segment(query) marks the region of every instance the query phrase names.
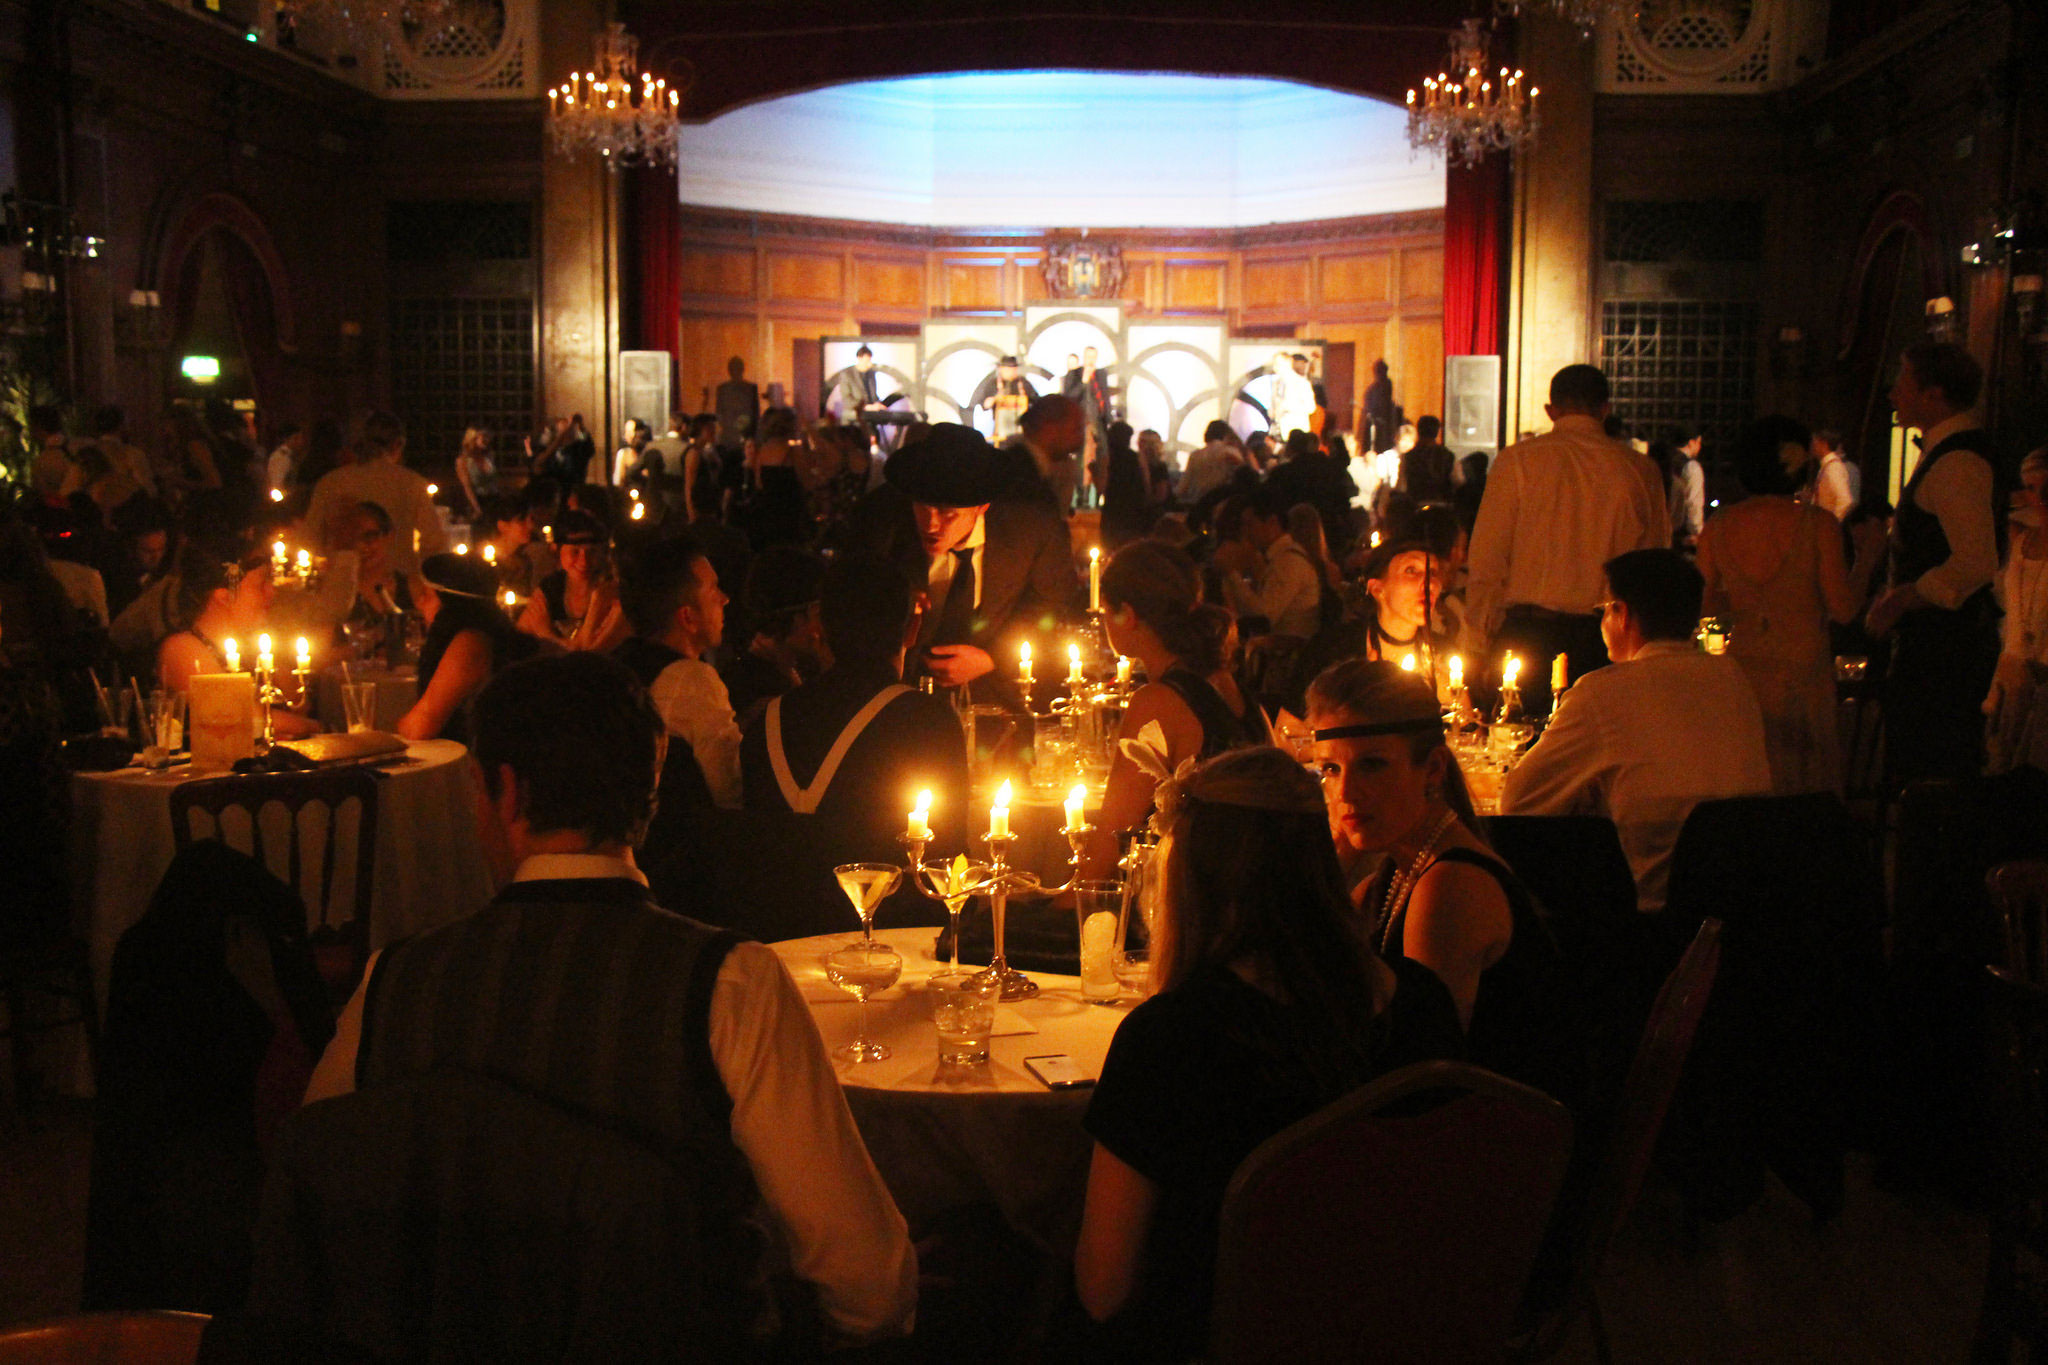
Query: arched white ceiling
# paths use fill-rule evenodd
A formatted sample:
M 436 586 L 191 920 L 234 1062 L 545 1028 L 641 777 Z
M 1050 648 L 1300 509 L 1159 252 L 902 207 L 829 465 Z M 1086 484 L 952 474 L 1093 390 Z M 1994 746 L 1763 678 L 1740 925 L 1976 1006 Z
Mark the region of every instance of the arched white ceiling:
M 932 76 L 838 86 L 749 105 L 679 133 L 679 195 L 687 205 L 946 227 L 1231 227 L 1429 209 L 1445 202 L 1441 159 L 1410 152 L 1403 109 L 1375 100 L 1282 81 L 1242 78 L 1042 71 Z

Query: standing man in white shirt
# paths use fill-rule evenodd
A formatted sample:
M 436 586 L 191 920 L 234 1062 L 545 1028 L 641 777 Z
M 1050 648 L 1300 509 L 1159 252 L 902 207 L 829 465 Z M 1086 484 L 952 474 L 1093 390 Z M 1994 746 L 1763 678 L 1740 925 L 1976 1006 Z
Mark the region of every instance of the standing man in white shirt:
M 1806 500 L 1828 512 L 1839 522 L 1846 522 L 1860 501 L 1860 470 L 1848 462 L 1842 454 L 1840 434 L 1831 430 L 1820 429 L 1813 432 L 1810 444 L 1813 466 L 1810 489 Z
M 350 548 L 333 539 L 334 523 L 341 515 L 351 515 L 358 504 L 370 501 L 385 509 L 393 521 L 396 534 L 391 553 L 393 564 L 402 573 L 415 573 L 421 560 L 449 548 L 426 479 L 405 465 L 406 431 L 399 417 L 387 412 L 373 412 L 364 419 L 359 440 L 360 462 L 330 471 L 315 486 L 305 519 L 306 526 L 330 552 Z
M 1993 474 L 1991 436 L 1973 418 L 1983 379 L 1982 366 L 1958 345 L 1926 341 L 1905 348 L 1890 397 L 1900 424 L 1921 429 L 1922 453 L 1902 492 L 1892 528 L 1890 585 L 1867 610 L 1866 627 L 1874 637 L 1893 636 L 1893 652 L 1885 689 L 1887 776 L 1901 782 L 1923 777 L 1965 777 L 1979 772 L 1983 757 L 1982 703 L 1998 656 L 1997 611 L 1990 588 L 2000 563 L 2003 510 Z
M 1691 639 L 1699 618 L 1704 583 L 1697 569 L 1675 550 L 1631 551 L 1607 563 L 1600 629 L 1613 666 L 1586 675 L 1560 701 L 1542 737 L 1504 780 L 1501 813 L 1519 815 L 1596 814 L 1613 818 L 1637 883 L 1639 910 L 1654 913 L 1665 905 L 1670 859 L 1684 820 L 1701 800 L 1769 793 L 1771 782 L 1760 707 L 1737 661 L 1700 652 Z
M 916 1257 L 903 1219 L 863 1145 L 807 1007 L 773 951 L 668 911 L 653 900 L 632 851 L 653 813 L 662 723 L 624 665 L 588 652 L 540 658 L 505 670 L 476 698 L 474 756 L 482 773 L 478 832 L 510 884 L 482 909 L 374 955 L 310 1082 L 307 1103 L 415 1079 L 434 1070 L 481 1072 L 622 1130 L 654 1135 L 705 1191 L 693 1244 L 715 1258 L 755 1244 L 740 1231 L 757 1194 L 788 1243 L 789 1268 L 816 1292 L 818 1311 L 835 1339 L 854 1340 L 908 1331 L 917 1298 Z M 709 1260 L 668 1272 L 699 1277 L 675 1292 L 737 1286 L 736 1303 L 704 1293 L 707 1343 L 759 1316 L 758 1283 L 745 1266 Z M 394 1225 L 430 1210 L 397 1210 Z
M 1296 370 L 1292 353 L 1283 350 L 1275 353 L 1269 364 L 1272 379 L 1270 395 L 1269 426 L 1275 446 L 1283 444 L 1287 436 L 1297 429 L 1304 430 L 1308 428 L 1315 404 L 1313 389 L 1308 379 Z
M 1670 547 L 1671 531 L 1661 480 L 1649 459 L 1606 435 L 1603 425 L 1610 407 L 1608 380 L 1596 366 L 1575 363 L 1558 371 L 1549 385 L 1552 431 L 1514 443 L 1491 464 L 1470 545 L 1467 623 L 1474 651 L 1498 666 L 1500 654 L 1511 649 L 1523 662 L 1522 695 L 1532 715 L 1550 709 L 1549 660 L 1560 652 L 1568 656 L 1568 677 L 1578 678 L 1608 662 L 1599 616 L 1604 595 L 1603 564 L 1631 550 Z

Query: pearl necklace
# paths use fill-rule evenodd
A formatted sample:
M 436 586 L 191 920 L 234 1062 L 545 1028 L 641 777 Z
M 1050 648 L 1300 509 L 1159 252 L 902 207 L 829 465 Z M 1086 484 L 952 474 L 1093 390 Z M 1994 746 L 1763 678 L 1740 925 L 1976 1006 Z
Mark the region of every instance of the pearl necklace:
M 1390 953 L 1393 929 L 1422 874 L 1433 860 L 1440 842 L 1457 822 L 1456 812 L 1446 809 L 1439 818 L 1413 860 L 1407 867 L 1397 872 L 1389 884 L 1385 897 L 1379 935 L 1382 955 Z

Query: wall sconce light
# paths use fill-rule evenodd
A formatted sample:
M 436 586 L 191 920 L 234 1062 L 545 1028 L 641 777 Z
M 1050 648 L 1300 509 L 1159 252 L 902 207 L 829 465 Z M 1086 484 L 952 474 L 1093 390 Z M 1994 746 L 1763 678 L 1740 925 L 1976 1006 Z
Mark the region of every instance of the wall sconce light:
M 1956 340 L 1958 320 L 1954 301 L 1947 296 L 1938 296 L 1928 301 L 1925 307 L 1926 323 L 1929 338 L 1937 342 L 1952 342 Z
M 123 348 L 139 350 L 160 349 L 169 344 L 169 328 L 158 291 L 137 288 L 130 291 L 126 304 L 115 313 L 116 343 Z
M 180 372 L 189 380 L 198 385 L 211 385 L 218 380 L 221 368 L 218 358 L 212 356 L 196 355 L 187 355 L 180 361 Z
M 1811 348 L 1802 328 L 1794 325 L 1786 325 L 1779 328 L 1770 345 L 1769 360 L 1773 378 L 1779 382 L 1808 379 L 1812 373 Z

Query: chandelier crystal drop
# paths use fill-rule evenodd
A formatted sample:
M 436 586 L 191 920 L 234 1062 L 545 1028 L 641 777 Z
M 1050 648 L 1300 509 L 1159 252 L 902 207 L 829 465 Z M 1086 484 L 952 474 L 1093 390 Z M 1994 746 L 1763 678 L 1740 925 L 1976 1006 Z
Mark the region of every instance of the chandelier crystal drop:
M 1540 14 L 1554 17 L 1576 26 L 1582 39 L 1590 39 L 1602 23 L 1613 24 L 1633 21 L 1640 6 L 1633 0 L 1495 0 L 1496 13 L 1503 17 L 1517 17 L 1527 14 Z
M 638 70 L 638 44 L 621 23 L 613 22 L 596 38 L 593 70 L 571 74 L 565 84 L 549 89 L 550 123 L 557 152 L 571 156 L 593 150 L 611 163 L 675 165 L 679 94 L 665 80 Z
M 1513 150 L 1533 140 L 1537 132 L 1536 87 L 1524 87 L 1524 72 L 1501 67 L 1496 78 L 1487 76 L 1487 48 L 1478 20 L 1468 19 L 1451 39 L 1449 69 L 1425 80 L 1421 91 L 1411 89 L 1407 96 L 1409 142 L 1414 149 L 1435 151 L 1453 165 L 1473 165 L 1490 152 Z

